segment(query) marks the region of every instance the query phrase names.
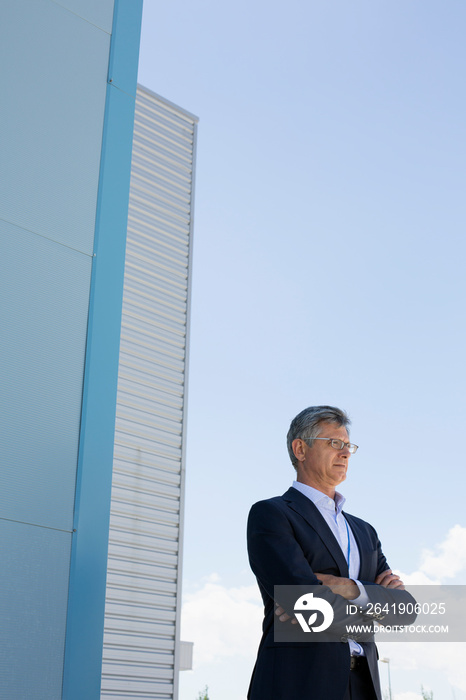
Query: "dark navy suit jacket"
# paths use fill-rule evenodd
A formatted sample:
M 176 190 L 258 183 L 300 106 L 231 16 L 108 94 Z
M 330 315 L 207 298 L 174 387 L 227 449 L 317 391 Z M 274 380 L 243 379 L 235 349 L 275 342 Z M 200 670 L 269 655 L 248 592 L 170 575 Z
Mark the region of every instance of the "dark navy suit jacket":
M 346 691 L 350 670 L 350 652 L 347 640 L 332 642 L 274 642 L 274 586 L 295 586 L 321 585 L 314 572 L 349 578 L 347 561 L 338 542 L 315 505 L 298 490 L 291 488 L 282 496 L 259 502 L 252 507 L 248 521 L 248 549 L 251 568 L 256 576 L 264 603 L 263 633 L 248 695 L 249 700 L 342 700 Z M 374 583 L 378 574 L 389 568 L 375 530 L 370 524 L 344 512 L 356 540 L 360 556 L 360 570 L 359 579 L 364 585 L 372 603 L 416 602 L 407 591 L 388 589 Z M 376 648 L 374 642 L 362 642 L 377 695 L 381 700 Z M 410 624 L 416 616 L 393 614 L 375 616 L 383 624 Z M 323 585 L 322 593 L 337 611 L 343 613 L 347 602 Z M 286 602 L 281 599 L 280 604 L 291 614 Z M 371 616 L 362 616 L 358 622 L 367 622 Z

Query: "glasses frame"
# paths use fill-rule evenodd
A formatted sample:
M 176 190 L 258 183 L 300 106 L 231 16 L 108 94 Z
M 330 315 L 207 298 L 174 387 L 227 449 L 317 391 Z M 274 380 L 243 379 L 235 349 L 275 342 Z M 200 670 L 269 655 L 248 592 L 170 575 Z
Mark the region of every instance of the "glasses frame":
M 349 442 L 347 443 L 340 439 L 334 438 L 315 437 L 313 438 L 301 438 L 306 442 L 316 440 L 326 440 L 331 444 L 332 448 L 338 450 L 342 450 L 345 446 L 349 450 L 351 454 L 355 454 L 358 449 L 358 445 Z M 339 443 L 342 446 L 338 447 L 332 443 Z

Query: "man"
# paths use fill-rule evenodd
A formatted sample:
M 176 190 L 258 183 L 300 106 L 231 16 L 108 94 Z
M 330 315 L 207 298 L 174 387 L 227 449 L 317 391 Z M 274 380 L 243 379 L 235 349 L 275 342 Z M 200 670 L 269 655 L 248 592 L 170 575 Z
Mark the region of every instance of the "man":
M 292 421 L 287 437 L 289 454 L 297 473 L 296 481 L 283 496 L 256 503 L 251 510 L 248 522 L 248 549 L 251 567 L 257 578 L 264 603 L 263 635 L 248 695 L 249 700 L 382 700 L 377 665 L 377 651 L 373 641 L 359 642 L 347 635 L 335 637 L 336 641 L 314 642 L 282 642 L 274 640 L 274 619 L 284 625 L 297 624 L 289 601 L 274 601 L 274 586 L 310 586 L 330 602 L 337 615 L 343 616 L 349 603 L 362 612 L 351 621 L 367 623 L 375 618 L 383 624 L 409 624 L 415 617 L 398 614 L 397 603 L 415 603 L 398 576 L 392 573 L 383 554 L 376 532 L 367 522 L 341 511 L 345 500 L 335 489 L 346 477 L 350 457 L 358 448 L 348 440 L 349 417 L 341 410 L 328 405 L 306 408 Z

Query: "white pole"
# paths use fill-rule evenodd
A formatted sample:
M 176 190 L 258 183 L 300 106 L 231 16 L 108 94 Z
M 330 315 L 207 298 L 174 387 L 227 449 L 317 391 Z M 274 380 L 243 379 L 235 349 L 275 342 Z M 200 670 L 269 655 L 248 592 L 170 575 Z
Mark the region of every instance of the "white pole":
M 390 669 L 390 659 L 386 657 L 380 659 L 381 663 L 386 663 L 388 667 L 388 673 L 389 691 L 389 700 L 392 700 L 391 680 Z

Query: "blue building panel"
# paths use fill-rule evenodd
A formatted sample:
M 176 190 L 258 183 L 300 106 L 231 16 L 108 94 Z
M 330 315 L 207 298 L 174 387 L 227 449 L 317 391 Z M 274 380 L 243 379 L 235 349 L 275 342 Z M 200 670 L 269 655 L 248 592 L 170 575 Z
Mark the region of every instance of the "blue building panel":
M 0 481 L 0 517 L 70 531 L 73 525 L 76 474 L 91 271 L 91 257 L 8 223 L 0 221 L 0 326 L 2 330 L 0 373 L 1 396 L 0 407 L 0 440 L 1 458 Z
M 0 96 L 4 109 L 0 131 L 0 280 L 2 344 L 0 415 L 0 562 L 2 657 L 0 695 L 11 700 L 30 698 L 37 700 L 99 700 L 109 517 L 123 274 L 136 80 L 142 0 L 13 0 L 4 5 L 0 27 L 0 58 L 3 68 Z M 113 78 L 108 83 L 110 54 Z
M 100 29 L 110 34 L 112 30 L 113 12 L 114 0 L 54 0 L 58 4 L 66 8 Z
M 0 171 L 0 218 L 92 256 L 110 44 L 110 35 L 51 0 L 16 0 L 3 5 L 0 26 L 0 63 L 3 67 L 0 97 L 3 106 L 0 145 L 2 160 Z
M 142 0 L 116 0 L 111 51 L 118 51 L 120 58 L 110 63 L 131 66 L 133 87 L 127 68 L 124 73 L 126 91 L 119 88 L 118 71 L 114 73 L 116 80 L 108 82 L 96 223 L 95 256 L 92 276 L 79 455 L 73 544 L 72 549 L 63 697 L 67 700 L 97 700 L 100 695 L 108 546 L 119 350 L 131 160 Z
M 0 520 L 0 621 L 0 696 L 6 700 L 59 700 L 62 696 L 62 678 L 71 534 L 60 531 Z

